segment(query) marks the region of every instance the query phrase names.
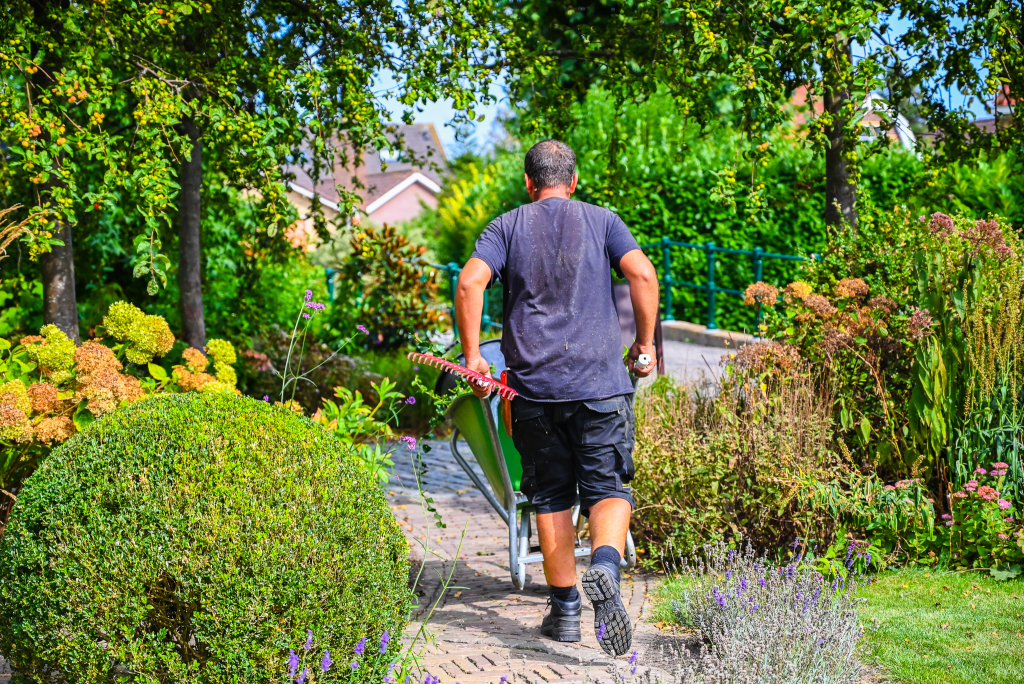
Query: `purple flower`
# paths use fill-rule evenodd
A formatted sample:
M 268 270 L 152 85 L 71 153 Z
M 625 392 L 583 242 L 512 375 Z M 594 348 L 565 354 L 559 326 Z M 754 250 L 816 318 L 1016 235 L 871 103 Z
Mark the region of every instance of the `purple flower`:
M 366 643 L 366 638 L 364 635 L 356 645 L 354 649 L 356 655 L 361 657 L 365 651 Z
M 349 664 L 350 668 L 354 671 L 358 669 L 358 663 L 354 661 Z
M 390 638 L 388 630 L 385 630 L 381 636 L 379 652 L 381 654 L 385 654 L 387 650 L 388 645 Z
M 307 630 L 307 640 L 304 647 L 306 651 L 311 650 L 313 643 L 313 634 L 311 630 Z
M 399 438 L 399 441 L 403 442 L 407 444 L 410 450 L 416 450 L 417 441 L 415 437 L 405 436 Z
M 760 578 L 762 579 L 759 579 L 759 584 L 761 588 L 764 588 L 766 584 L 766 580 L 764 578 Z
M 726 573 L 726 579 L 727 581 L 731 580 L 731 570 L 728 570 Z
M 416 401 L 415 397 L 411 396 L 410 396 L 406 398 L 405 403 L 411 405 L 415 404 L 417 402 Z
M 801 537 L 796 537 L 793 543 L 793 550 L 795 551 L 799 544 L 800 538 Z
M 364 334 L 369 335 L 369 332 L 365 326 L 361 324 L 360 324 L 356 326 L 358 330 L 364 333 Z
M 307 676 L 307 670 L 305 667 L 296 681 L 297 684 L 304 684 L 305 681 Z
M 288 660 L 289 668 L 289 679 L 294 679 L 300 660 L 294 650 L 291 650 Z
M 266 395 L 263 397 L 263 401 L 270 403 L 269 402 L 269 397 L 270 396 Z
M 605 635 L 606 630 L 606 626 L 604 622 L 601 622 L 598 633 L 597 637 L 599 641 L 603 640 Z
M 499 684 L 505 684 L 506 680 L 507 682 L 508 677 L 507 675 L 503 675 L 500 679 Z
M 748 585 L 747 580 L 746 578 L 742 578 L 740 583 L 741 589 L 745 591 L 746 590 Z
M 635 649 L 628 661 L 630 665 L 635 665 L 637 661 L 638 655 L 638 653 Z
M 302 313 L 302 317 L 306 319 L 310 319 L 311 318 L 310 314 L 306 313 Z
M 305 292 L 305 301 L 308 302 L 312 299 L 313 295 L 312 291 L 307 289 Z
M 413 368 L 414 371 L 418 371 L 419 370 L 419 366 L 418 365 L 414 365 Z
M 329 651 L 325 650 L 321 665 L 322 671 L 327 672 L 331 666 L 332 662 L 330 658 Z

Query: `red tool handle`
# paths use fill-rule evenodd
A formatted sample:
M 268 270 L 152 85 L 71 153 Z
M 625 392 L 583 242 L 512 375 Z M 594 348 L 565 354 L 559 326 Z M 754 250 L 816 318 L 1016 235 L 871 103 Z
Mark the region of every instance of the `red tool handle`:
M 510 400 L 517 396 L 517 392 L 502 382 L 497 381 L 488 375 L 482 374 L 441 358 L 411 351 L 406 358 L 446 370 L 467 380 L 482 385 L 488 386 L 496 391 L 505 399 Z

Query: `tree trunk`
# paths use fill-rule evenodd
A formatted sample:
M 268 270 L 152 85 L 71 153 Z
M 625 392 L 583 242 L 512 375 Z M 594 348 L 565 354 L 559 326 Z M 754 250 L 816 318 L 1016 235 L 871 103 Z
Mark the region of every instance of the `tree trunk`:
M 179 244 L 178 279 L 182 320 L 182 334 L 184 341 L 191 346 L 201 350 L 205 347 L 206 339 L 201 276 L 201 198 L 202 176 L 202 147 L 199 130 L 191 118 L 182 120 L 182 129 L 192 141 L 191 159 L 182 162 L 180 178 Z
M 830 84 L 826 81 L 824 88 L 824 111 L 832 116 L 831 124 L 825 131 L 830 144 L 826 151 L 826 224 L 830 226 L 840 226 L 846 223 L 852 229 L 856 229 L 858 222 L 856 206 L 857 193 L 856 188 L 850 180 L 848 168 L 847 142 L 844 138 L 844 128 L 847 121 L 841 117 L 841 110 L 850 97 L 850 93 L 845 74 L 838 74 L 837 83 Z M 840 58 L 845 57 L 847 65 L 852 65 L 849 43 L 836 41 L 833 46 Z
M 40 256 L 44 296 L 44 323 L 54 324 L 78 344 L 80 342 L 74 269 L 72 234 L 70 226 L 62 222 L 54 236 L 64 242 L 64 246 L 53 246 L 51 251 Z

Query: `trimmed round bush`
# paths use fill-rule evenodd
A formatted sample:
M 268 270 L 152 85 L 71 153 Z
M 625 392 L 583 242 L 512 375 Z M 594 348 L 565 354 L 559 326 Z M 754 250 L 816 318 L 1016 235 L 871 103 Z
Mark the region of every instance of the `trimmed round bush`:
M 0 543 L 0 648 L 18 672 L 42 682 L 285 682 L 296 665 L 288 662 L 292 649 L 317 682 L 381 681 L 409 613 L 408 546 L 374 478 L 365 474 L 338 439 L 308 419 L 267 403 L 229 395 L 180 394 L 150 398 L 107 415 L 54 451 L 24 486 Z M 385 630 L 392 636 L 390 650 L 380 646 Z M 365 655 L 356 657 L 357 644 L 365 637 Z M 333 665 L 321 673 L 328 649 Z

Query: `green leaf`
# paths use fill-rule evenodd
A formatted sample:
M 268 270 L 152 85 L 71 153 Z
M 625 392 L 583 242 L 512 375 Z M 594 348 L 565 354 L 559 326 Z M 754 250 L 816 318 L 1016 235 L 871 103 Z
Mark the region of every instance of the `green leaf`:
M 153 363 L 149 363 L 148 368 L 150 375 L 159 382 L 165 382 L 169 379 L 167 374 L 163 367 Z
M 77 430 L 82 431 L 92 423 L 95 421 L 95 417 L 86 407 L 88 400 L 83 399 L 79 404 L 72 418 Z

